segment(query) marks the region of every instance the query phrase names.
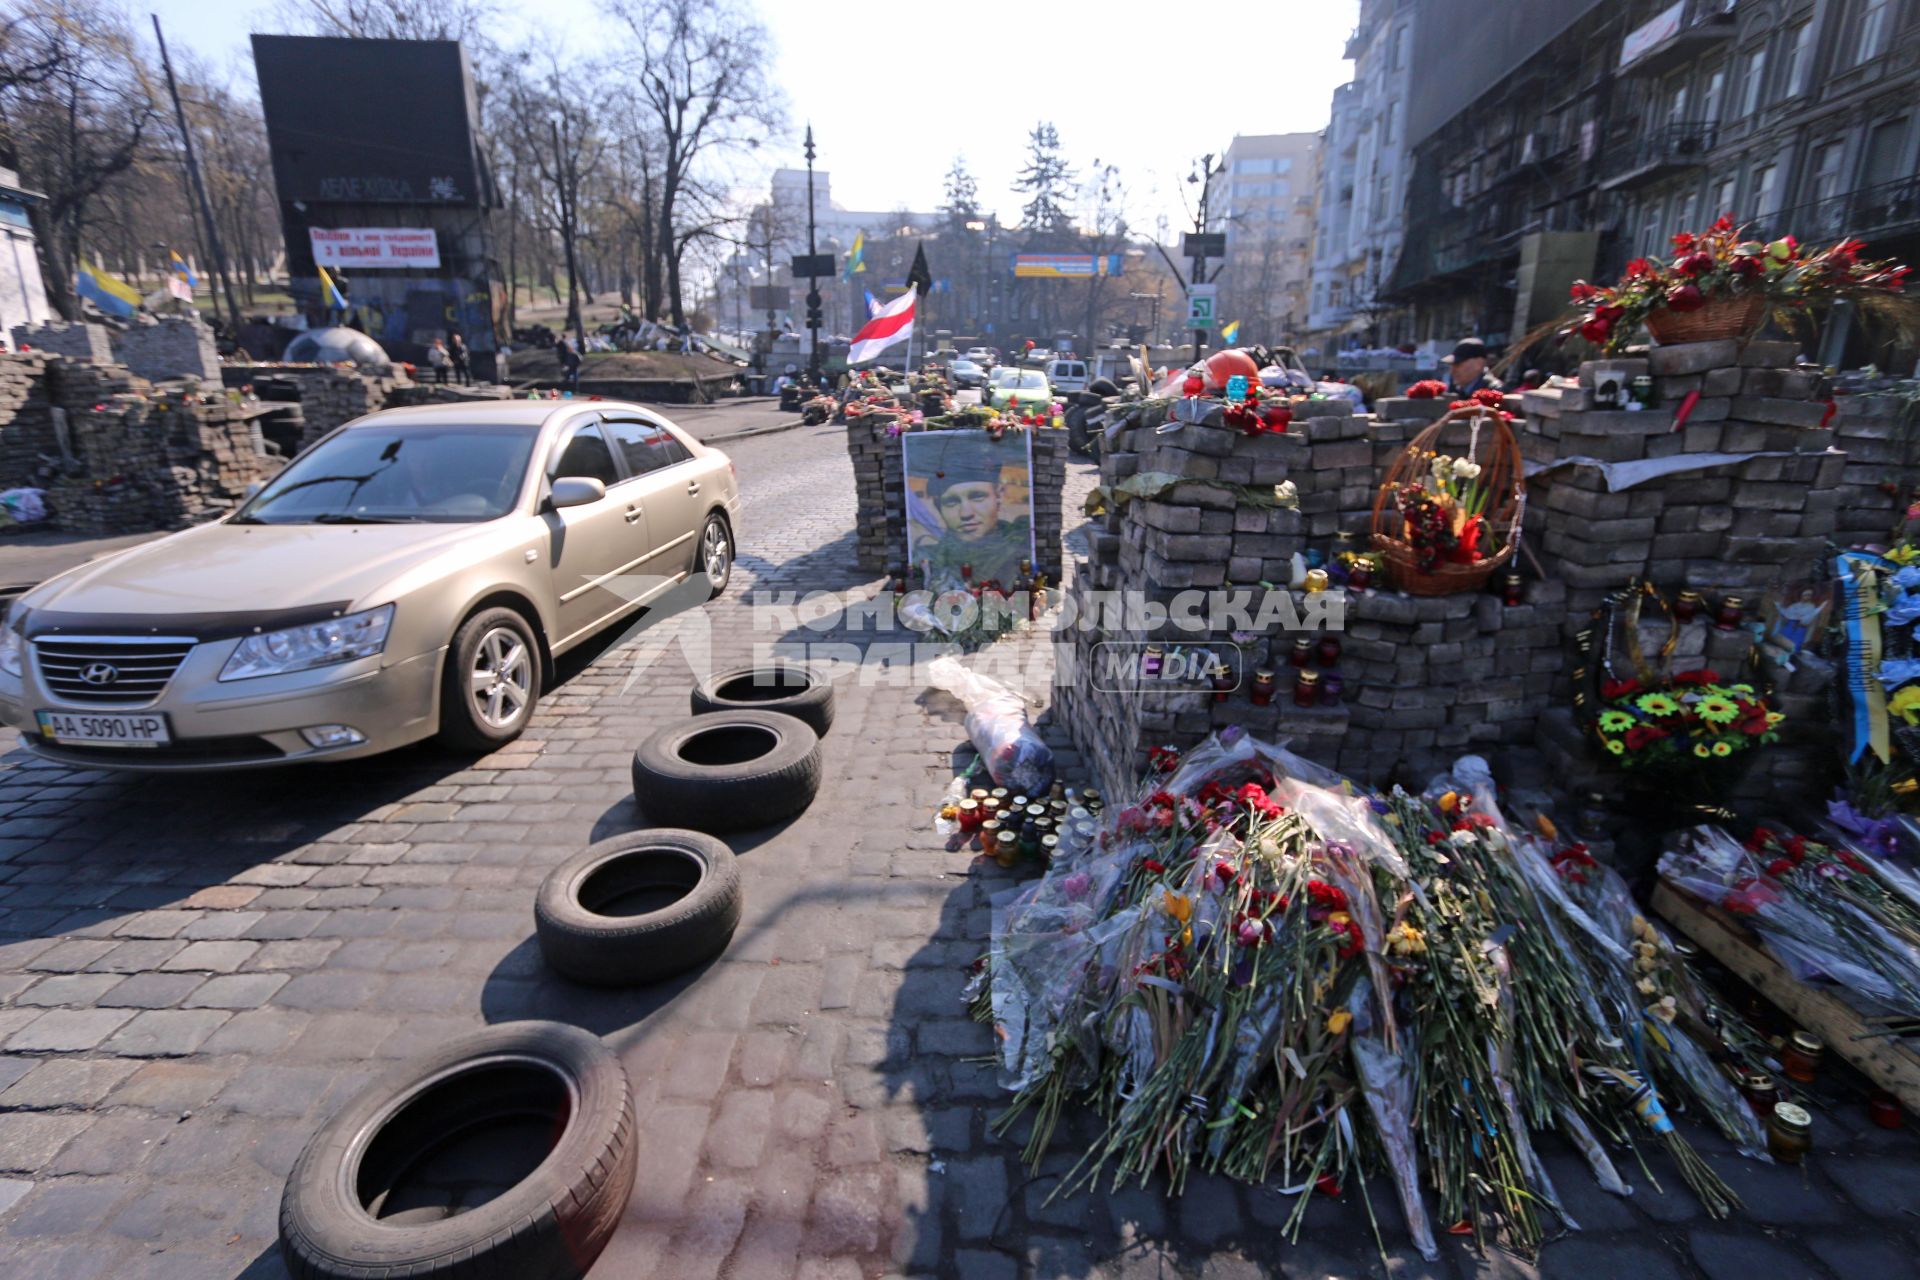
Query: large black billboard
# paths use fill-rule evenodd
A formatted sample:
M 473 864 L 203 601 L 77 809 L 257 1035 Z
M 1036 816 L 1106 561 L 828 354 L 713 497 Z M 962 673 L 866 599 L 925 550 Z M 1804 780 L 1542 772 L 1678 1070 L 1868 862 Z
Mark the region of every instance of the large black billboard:
M 255 35 L 252 41 L 278 196 L 282 202 L 480 206 L 489 203 L 474 138 L 475 98 L 471 70 L 460 42 Z

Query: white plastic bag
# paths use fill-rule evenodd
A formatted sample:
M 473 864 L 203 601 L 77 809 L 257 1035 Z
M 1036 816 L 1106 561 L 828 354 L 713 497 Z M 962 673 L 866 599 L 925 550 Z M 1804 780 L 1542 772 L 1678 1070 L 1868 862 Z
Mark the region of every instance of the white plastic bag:
M 958 697 L 967 709 L 965 724 L 970 741 L 984 761 L 996 785 L 1031 796 L 1047 791 L 1053 782 L 1053 760 L 1051 750 L 1029 725 L 1025 701 L 1001 682 L 964 667 L 952 656 L 941 656 L 929 664 L 929 683 Z

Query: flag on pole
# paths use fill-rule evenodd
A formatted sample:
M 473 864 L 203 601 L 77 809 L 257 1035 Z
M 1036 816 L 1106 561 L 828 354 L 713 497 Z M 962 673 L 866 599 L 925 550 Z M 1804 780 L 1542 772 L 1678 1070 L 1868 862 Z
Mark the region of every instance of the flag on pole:
M 182 281 L 190 290 L 197 287 L 197 277 L 189 265 L 177 251 L 169 250 L 172 275 Z
M 329 309 L 345 310 L 349 305 L 345 296 L 324 267 L 316 264 L 323 306 Z
M 1236 342 L 1241 323 L 1237 320 L 1224 326 L 1220 332 L 1222 341 L 1229 344 Z
M 932 277 L 922 243 L 917 244 L 915 257 L 907 277 L 907 281 L 909 288 L 923 295 L 931 291 Z
M 83 260 L 76 272 L 75 293 L 91 302 L 103 313 L 122 318 L 132 317 L 141 303 L 141 295 L 124 281 Z
M 846 262 L 845 273 L 845 279 L 850 281 L 855 274 L 862 273 L 866 270 L 863 257 L 864 249 L 864 232 L 857 232 L 856 237 Z
M 880 310 L 880 305 L 871 290 L 864 290 L 864 298 L 869 318 L 873 317 Z
M 918 293 L 909 290 L 880 309 L 853 338 L 849 349 L 848 364 L 858 364 L 875 359 L 891 346 L 899 342 L 910 340 L 913 330 Z

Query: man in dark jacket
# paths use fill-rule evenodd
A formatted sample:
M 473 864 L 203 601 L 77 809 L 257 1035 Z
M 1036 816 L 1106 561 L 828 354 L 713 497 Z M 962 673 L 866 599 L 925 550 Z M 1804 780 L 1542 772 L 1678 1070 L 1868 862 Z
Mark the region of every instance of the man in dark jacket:
M 1466 338 L 1459 341 L 1451 354 L 1443 359 L 1443 363 L 1449 366 L 1449 388 L 1454 399 L 1463 399 L 1482 389 L 1503 390 L 1501 383 L 1487 372 L 1489 354 L 1486 344 L 1478 338 Z

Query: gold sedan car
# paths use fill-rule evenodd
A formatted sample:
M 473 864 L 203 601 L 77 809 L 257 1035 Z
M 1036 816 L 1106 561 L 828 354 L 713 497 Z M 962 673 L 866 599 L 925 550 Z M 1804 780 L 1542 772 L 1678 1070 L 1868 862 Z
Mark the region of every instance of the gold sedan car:
M 678 594 L 706 600 L 727 586 L 741 505 L 731 460 L 641 406 L 611 402 L 500 402 L 383 411 L 338 428 L 302 454 L 233 515 L 75 568 L 24 593 L 0 624 L 0 715 L 36 754 L 76 764 L 139 769 L 227 768 L 368 755 L 436 735 L 462 750 L 489 750 L 520 735 L 559 656 L 614 622 Z

